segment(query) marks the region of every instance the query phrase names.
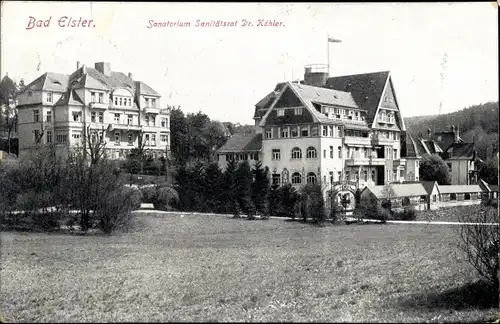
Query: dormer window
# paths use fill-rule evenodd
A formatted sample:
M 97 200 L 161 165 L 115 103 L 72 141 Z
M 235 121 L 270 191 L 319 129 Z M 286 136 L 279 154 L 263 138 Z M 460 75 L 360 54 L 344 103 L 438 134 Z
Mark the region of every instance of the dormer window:
M 156 99 L 151 99 L 151 104 L 153 108 L 156 108 Z
M 300 107 L 296 108 L 294 110 L 295 115 L 302 115 L 302 108 Z

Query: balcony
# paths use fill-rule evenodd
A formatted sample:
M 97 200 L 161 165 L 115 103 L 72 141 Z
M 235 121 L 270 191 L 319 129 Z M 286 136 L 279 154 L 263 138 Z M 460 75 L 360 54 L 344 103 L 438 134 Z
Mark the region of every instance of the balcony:
M 402 158 L 398 159 L 393 160 L 393 165 L 394 167 L 401 166 L 405 166 L 406 164 L 406 159 Z
M 144 109 L 144 113 L 151 114 L 158 114 L 160 113 L 160 109 L 158 108 L 151 107 L 147 107 L 145 108 Z
M 118 123 L 112 123 L 108 125 L 108 129 L 109 131 L 118 130 L 133 131 L 137 131 L 141 130 L 141 126 L 139 125 L 126 124 Z
M 397 142 L 396 140 L 382 137 L 377 137 L 379 138 L 374 138 L 372 142 L 370 142 L 374 145 L 392 145 L 396 142 Z
M 370 146 L 371 144 L 371 138 L 367 137 L 361 137 L 345 136 L 344 139 L 344 143 L 347 145 L 363 145 Z
M 361 157 L 359 158 L 349 158 L 345 160 L 345 165 L 348 166 L 370 166 L 368 165 L 375 166 L 381 166 L 385 165 L 385 159 L 383 158 L 369 158 Z
M 89 105 L 91 109 L 106 109 L 110 106 L 106 103 L 102 102 L 91 102 Z

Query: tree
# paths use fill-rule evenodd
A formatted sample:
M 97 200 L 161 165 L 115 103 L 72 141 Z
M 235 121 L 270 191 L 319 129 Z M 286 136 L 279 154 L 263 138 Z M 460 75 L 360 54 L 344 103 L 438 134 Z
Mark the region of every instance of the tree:
M 392 206 L 393 208 L 393 201 L 396 196 L 395 192 L 392 186 L 393 185 L 388 184 L 386 185 L 385 185 L 381 192 L 383 198 L 381 203 L 381 207 L 386 210 L 392 215 L 393 213 Z M 382 220 L 385 221 L 387 217 L 385 212 L 382 212 Z
M 302 213 L 304 214 L 302 216 L 305 222 L 308 216 L 312 218 L 313 222 L 318 223 L 323 222 L 326 218 L 324 199 L 321 185 L 317 184 L 306 184 L 301 190 Z
M 228 209 L 227 211 L 233 214 L 235 218 L 239 217 L 240 211 L 238 200 L 237 191 L 236 193 L 237 187 L 237 183 L 236 174 L 237 166 L 235 160 L 229 160 L 228 164 L 224 173 L 224 185 L 223 189 L 224 191 L 224 195 L 226 198 L 226 205 Z
M 282 204 L 284 211 L 285 216 L 293 218 L 295 218 L 296 211 L 296 207 L 298 203 L 299 199 L 299 196 L 297 192 L 293 186 L 289 183 L 287 183 L 281 187 L 281 192 Z
M 450 177 L 447 165 L 439 155 L 433 155 L 425 154 L 420 161 L 420 167 L 419 169 L 420 179 L 426 181 L 437 181 L 441 185 L 446 185 L 450 184 Z
M 269 191 L 268 196 L 268 210 L 270 215 L 277 216 L 281 214 L 281 211 L 282 201 L 280 188 L 278 184 L 272 184 Z
M 494 158 L 489 158 L 485 161 L 482 163 L 478 163 L 477 165 L 479 178 L 483 179 L 485 181 L 490 184 L 497 184 L 498 182 L 498 175 L 499 171 L 498 166 L 498 160 L 495 156 Z
M 263 216 L 268 216 L 268 201 L 267 203 L 270 182 L 268 177 L 269 171 L 268 167 L 263 168 L 261 161 L 258 161 L 255 165 L 253 169 L 253 174 L 254 180 L 252 184 L 252 201 L 255 207 L 257 212 Z
M 252 171 L 250 167 L 249 162 L 246 160 L 239 164 L 235 172 L 236 187 L 236 191 L 238 204 L 241 210 L 251 218 L 254 212 L 254 207 L 251 199 L 253 178 Z
M 12 133 L 17 127 L 17 110 L 15 106 L 17 98 L 19 94 L 24 88 L 24 80 L 21 79 L 21 82 L 19 86 L 11 79 L 6 75 L 0 82 L 0 133 L 7 133 L 7 148 L 9 155 L 11 152 L 11 139 Z
M 212 162 L 206 167 L 205 174 L 204 196 L 207 205 L 207 209 L 211 212 L 224 212 L 223 207 L 225 204 L 224 198 L 223 177 L 223 173 L 216 162 Z

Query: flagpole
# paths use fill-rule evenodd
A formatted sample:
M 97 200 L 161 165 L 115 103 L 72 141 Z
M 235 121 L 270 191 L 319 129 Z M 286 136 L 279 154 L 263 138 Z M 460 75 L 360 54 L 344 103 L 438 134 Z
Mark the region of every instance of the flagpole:
M 327 67 L 328 77 L 330 74 L 330 65 L 329 63 L 330 61 L 329 48 L 330 44 L 329 46 L 330 41 L 329 40 L 329 35 L 327 38 Z

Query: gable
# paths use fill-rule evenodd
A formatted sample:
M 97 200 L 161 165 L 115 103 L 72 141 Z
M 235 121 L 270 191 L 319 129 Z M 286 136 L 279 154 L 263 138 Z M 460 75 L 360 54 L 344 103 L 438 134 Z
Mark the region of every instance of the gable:
M 383 108 L 398 109 L 398 108 L 395 97 L 394 90 L 391 79 L 389 77 L 389 81 L 385 90 L 383 94 L 380 106 Z
M 276 108 L 295 107 L 304 106 L 304 105 L 294 92 L 289 88 L 287 88 L 282 94 L 274 106 Z
M 277 108 L 273 108 L 267 117 L 265 123 L 266 126 L 273 125 L 288 125 L 292 124 L 313 123 L 314 119 L 312 115 L 305 106 L 304 108 L 303 106 L 301 115 L 295 115 L 295 108 L 285 108 L 284 112 L 284 116 L 277 116 Z

